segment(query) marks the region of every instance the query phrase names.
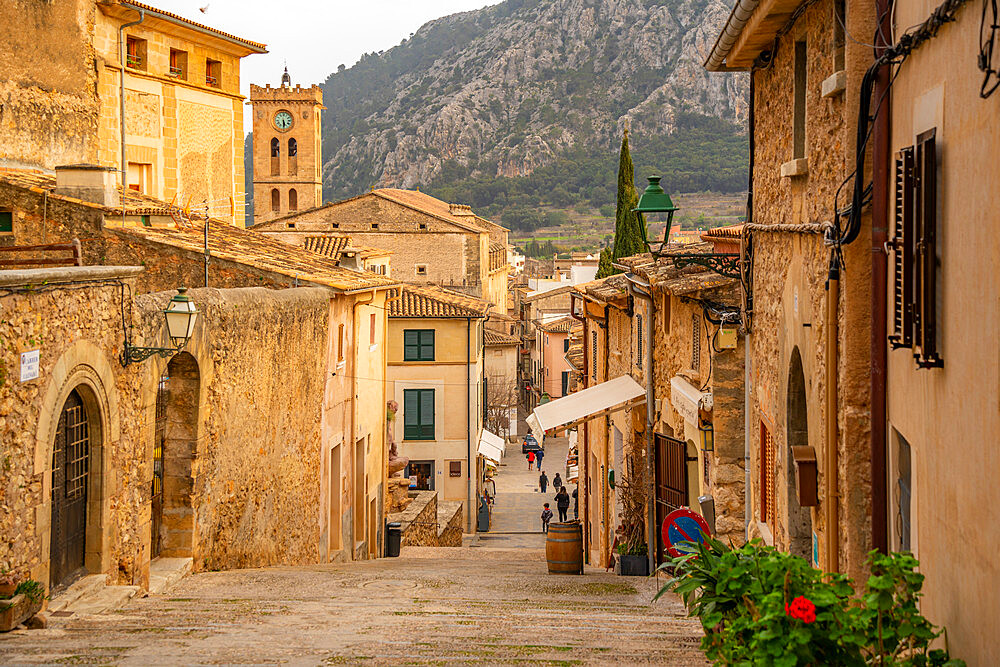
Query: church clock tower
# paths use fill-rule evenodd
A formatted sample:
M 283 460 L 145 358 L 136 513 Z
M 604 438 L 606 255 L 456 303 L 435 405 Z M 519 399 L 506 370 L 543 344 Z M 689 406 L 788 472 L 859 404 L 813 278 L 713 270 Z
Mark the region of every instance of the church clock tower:
M 322 203 L 320 113 L 324 108 L 322 90 L 316 85 L 306 88 L 292 84 L 286 67 L 279 87 L 250 85 L 250 95 L 253 117 L 253 152 L 254 224 L 266 221 L 318 206 Z

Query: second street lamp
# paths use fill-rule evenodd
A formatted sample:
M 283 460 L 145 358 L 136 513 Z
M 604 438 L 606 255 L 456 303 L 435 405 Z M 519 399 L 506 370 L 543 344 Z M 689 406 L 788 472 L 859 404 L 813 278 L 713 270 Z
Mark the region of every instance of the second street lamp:
M 666 213 L 667 217 L 663 240 L 664 245 L 668 243 L 674 213 L 677 209 L 669 196 L 660 185 L 661 176 L 649 176 L 648 184 L 633 212 L 645 214 L 654 213 Z
M 165 318 L 168 336 L 172 347 L 133 347 L 127 337 L 121 357 L 121 365 L 126 366 L 132 363 L 140 362 L 156 354 L 165 357 L 169 357 L 181 351 L 192 337 L 198 313 L 196 306 L 190 297 L 186 295 L 187 287 L 180 287 L 177 294 L 171 298 L 166 309 L 162 311 Z

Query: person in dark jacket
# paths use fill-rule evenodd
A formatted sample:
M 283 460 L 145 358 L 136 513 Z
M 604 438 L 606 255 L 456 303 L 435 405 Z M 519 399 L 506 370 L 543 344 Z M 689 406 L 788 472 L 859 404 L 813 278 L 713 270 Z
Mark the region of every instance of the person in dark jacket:
M 547 489 L 548 479 L 544 471 L 542 471 L 539 477 L 539 487 L 541 493 L 545 493 Z
M 549 503 L 544 503 L 544 508 L 541 514 L 541 519 L 542 523 L 543 533 L 548 533 L 548 526 L 553 514 L 549 507 Z
M 563 483 L 559 473 L 557 472 L 555 476 L 552 481 L 553 487 L 558 492 L 559 489 L 563 487 Z
M 571 495 L 572 495 L 574 512 L 574 518 L 578 518 L 579 514 L 578 492 L 578 488 L 574 488 L 574 490 Z
M 567 514 L 570 502 L 570 497 L 565 488 L 560 486 L 558 492 L 554 499 L 556 501 L 560 522 L 564 522 L 567 521 Z

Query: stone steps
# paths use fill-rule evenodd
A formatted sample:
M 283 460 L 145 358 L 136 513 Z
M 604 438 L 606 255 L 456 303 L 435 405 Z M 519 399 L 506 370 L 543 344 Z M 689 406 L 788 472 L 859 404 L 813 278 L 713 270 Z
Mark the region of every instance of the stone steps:
M 165 592 L 185 576 L 191 573 L 193 566 L 193 558 L 167 558 L 161 557 L 153 560 L 150 564 L 149 589 L 149 594 L 161 594 Z

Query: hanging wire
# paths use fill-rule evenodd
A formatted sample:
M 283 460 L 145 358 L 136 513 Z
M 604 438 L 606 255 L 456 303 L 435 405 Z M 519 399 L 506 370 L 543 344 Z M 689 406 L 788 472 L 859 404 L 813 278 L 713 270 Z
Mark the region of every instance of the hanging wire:
M 978 68 L 985 73 L 979 96 L 986 99 L 991 96 L 1000 85 L 1000 64 L 994 64 L 1000 53 L 996 48 L 996 42 L 997 34 L 1000 29 L 1000 21 L 998 21 L 998 0 L 984 0 L 983 5 L 980 28 L 980 49 L 978 57 Z

